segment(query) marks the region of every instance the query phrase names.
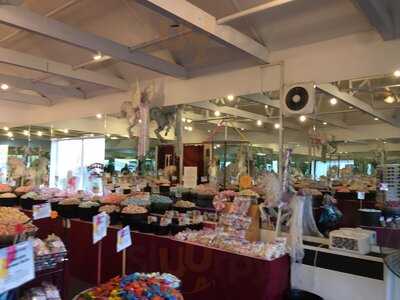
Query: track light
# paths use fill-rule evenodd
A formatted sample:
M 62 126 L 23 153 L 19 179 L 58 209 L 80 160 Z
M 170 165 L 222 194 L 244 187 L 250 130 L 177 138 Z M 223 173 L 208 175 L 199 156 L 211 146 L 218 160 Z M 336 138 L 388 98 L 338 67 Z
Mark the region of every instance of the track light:
M 339 101 L 335 98 L 331 98 L 330 100 L 330 104 L 332 105 L 336 105 L 338 102 Z
M 234 95 L 230 94 L 227 96 L 227 98 L 229 101 L 233 101 L 235 99 Z
M 305 122 L 307 119 L 308 118 L 304 115 L 301 115 L 299 118 L 300 122 Z
M 214 116 L 219 117 L 221 115 L 220 111 L 215 111 L 214 114 Z
M 262 124 L 263 124 L 261 120 L 257 120 L 257 123 L 256 121 L 257 126 L 262 126 Z
M 275 129 L 279 129 L 280 128 L 280 124 L 279 123 L 275 123 L 274 126 Z

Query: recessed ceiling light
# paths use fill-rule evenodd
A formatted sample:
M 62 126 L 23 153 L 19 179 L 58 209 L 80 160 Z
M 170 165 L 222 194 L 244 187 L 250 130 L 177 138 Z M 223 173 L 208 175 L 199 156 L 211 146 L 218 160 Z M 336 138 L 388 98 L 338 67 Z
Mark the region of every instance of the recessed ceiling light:
M 24 130 L 23 133 L 23 135 L 28 136 L 30 135 L 30 132 L 28 130 Z
M 301 115 L 299 118 L 300 122 L 305 122 L 307 119 L 308 118 L 304 115 Z
M 183 121 L 181 122 L 186 122 L 186 118 L 183 117 L 181 120 Z
M 257 120 L 257 123 L 256 121 L 257 126 L 262 126 L 262 124 L 263 124 L 261 120 Z
M 3 130 L 8 131 L 9 129 L 9 127 L 5 126 L 4 125 Z
M 400 70 L 395 70 L 397 71 L 394 71 L 393 75 L 396 77 L 400 77 Z
M 186 119 L 186 122 L 190 124 L 190 122 L 191 124 L 193 120 L 189 119 Z
M 211 133 L 211 130 L 209 129 L 206 131 L 209 133 Z
M 385 99 L 384 97 L 384 102 L 389 103 L 387 104 L 391 104 L 395 102 L 395 98 L 392 96 L 391 95 L 387 96 Z
M 385 141 L 382 143 L 387 144 L 387 142 Z
M 353 109 L 353 106 L 350 106 L 347 108 L 352 109 Z
M 96 53 L 98 54 L 93 55 L 93 59 L 96 61 L 98 61 L 102 59 L 103 57 L 101 53 Z
M 279 123 L 275 123 L 274 126 L 275 129 L 279 129 L 280 128 L 280 124 Z
M 331 105 L 335 105 L 339 102 L 338 101 L 337 99 L 333 97 L 333 98 L 330 99 L 330 103 Z
M 246 128 L 241 128 L 241 131 L 244 131 L 245 129 Z
M 214 116 L 219 117 L 221 115 L 220 111 L 215 111 L 214 114 Z
M 69 134 L 69 129 L 64 129 L 63 132 L 67 134 L 68 132 Z
M 375 117 L 374 119 L 375 121 L 379 121 L 379 118 Z
M 6 135 L 9 137 L 13 137 L 13 133 L 10 131 L 8 131 Z
M 100 113 L 99 113 L 95 115 L 97 116 L 95 117 L 98 119 L 100 119 L 104 116 Z
M 113 140 L 117 140 L 118 138 L 119 137 L 112 136 L 111 139 Z
M 323 124 L 323 125 L 327 125 L 328 123 L 324 121 Z
M 264 106 L 267 110 L 269 106 L 267 105 Z
M 92 133 L 88 136 L 93 137 L 94 137 L 94 134 Z
M 229 101 L 233 101 L 235 99 L 234 95 L 230 94 L 227 96 L 227 98 Z
M 43 134 L 41 131 L 37 131 L 37 136 L 41 137 Z
M 140 123 L 141 125 L 142 121 L 141 118 L 140 120 L 139 118 L 138 123 Z
M 107 133 L 106 135 L 108 138 L 111 137 L 111 134 Z
M 193 127 L 192 126 L 188 126 L 188 131 L 193 131 Z
M 9 89 L 9 85 L 4 83 L 0 85 L 0 88 L 3 90 L 8 90 Z

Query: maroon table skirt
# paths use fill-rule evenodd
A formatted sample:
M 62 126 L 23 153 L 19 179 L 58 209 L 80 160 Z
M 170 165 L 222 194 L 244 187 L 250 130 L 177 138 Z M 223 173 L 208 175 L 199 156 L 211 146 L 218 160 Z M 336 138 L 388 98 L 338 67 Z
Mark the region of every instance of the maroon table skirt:
M 182 290 L 185 300 L 232 300 L 278 300 L 283 299 L 290 286 L 290 264 L 288 256 L 272 261 L 267 261 L 192 244 L 177 241 L 167 237 L 132 232 L 133 245 L 126 250 L 126 270 L 127 274 L 135 272 L 166 272 L 174 274 L 182 280 Z M 89 284 L 95 285 L 100 271 L 100 282 L 104 282 L 115 276 L 121 275 L 123 262 L 121 253 L 116 253 L 116 238 L 117 228 L 110 227 L 106 238 L 102 240 L 100 252 L 100 244 L 92 245 L 92 223 L 78 220 L 71 220 L 71 227 L 64 232 L 63 238 L 68 245 L 69 257 L 69 271 L 72 276 Z M 47 222 L 43 222 L 40 226 L 43 233 L 49 231 Z M 52 228 L 59 228 L 57 222 L 55 227 L 53 221 Z

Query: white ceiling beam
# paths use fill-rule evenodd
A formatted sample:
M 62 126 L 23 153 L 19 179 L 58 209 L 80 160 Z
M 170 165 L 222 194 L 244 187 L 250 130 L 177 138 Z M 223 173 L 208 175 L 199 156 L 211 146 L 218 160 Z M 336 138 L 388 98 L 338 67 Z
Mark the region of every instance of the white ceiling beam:
M 49 95 L 67 97 L 72 97 L 84 99 L 85 97 L 82 91 L 74 87 L 70 86 L 64 86 L 52 84 L 41 82 L 36 82 L 31 79 L 28 79 L 10 75 L 0 74 L 0 82 L 8 84 L 11 87 L 20 89 L 36 91 L 40 93 L 45 95 Z
M 273 0 L 275 1 L 270 1 L 264 4 L 258 5 L 254 7 L 235 13 L 221 18 L 217 20 L 217 24 L 222 25 L 242 18 L 247 17 L 251 15 L 265 11 L 272 8 L 278 7 L 280 6 L 288 3 L 293 1 L 295 0 Z
M 254 121 L 260 120 L 265 123 L 274 124 L 278 121 L 259 114 L 257 114 L 239 109 L 233 107 L 223 106 L 218 106 L 212 103 L 208 102 L 196 102 L 198 103 L 193 103 L 189 105 L 209 110 L 215 111 L 219 111 L 222 113 L 238 117 L 245 119 L 256 120 Z M 288 128 L 295 130 L 299 130 L 300 126 L 287 122 L 285 122 L 284 125 L 287 129 Z
M 126 46 L 95 35 L 91 33 L 81 31 L 71 26 L 58 21 L 36 13 L 21 7 L 7 6 L 0 6 L 0 22 L 7 25 L 12 26 L 42 35 L 48 37 L 79 47 L 95 52 L 100 52 L 116 59 L 148 69 L 163 74 L 179 78 L 186 78 L 187 74 L 183 66 L 178 65 L 137 50 L 133 50 Z
M 30 95 L 20 93 L 6 92 L 0 92 L 0 101 L 5 101 L 22 103 L 29 104 L 47 106 L 51 105 L 51 102 L 45 97 Z
M 9 64 L 33 70 L 60 76 L 71 78 L 107 87 L 111 87 L 120 90 L 125 91 L 129 90 L 129 84 L 125 81 L 116 77 L 87 70 L 74 70 L 72 66 L 38 57 L 8 49 L 0 47 L 0 62 L 2 63 Z
M 231 48 L 234 48 L 254 57 L 263 63 L 268 63 L 268 49 L 264 46 L 237 30 L 227 25 L 218 25 L 215 17 L 207 13 L 189 2 L 185 0 L 135 0 L 139 3 L 156 11 L 165 16 L 176 20 L 195 30 L 201 31 L 217 41 Z
M 348 93 L 340 91 L 337 87 L 331 84 L 320 84 L 316 86 L 320 90 L 360 110 L 394 126 L 400 127 L 399 122 L 391 116 L 384 113 L 376 110 L 371 106 L 367 103 Z

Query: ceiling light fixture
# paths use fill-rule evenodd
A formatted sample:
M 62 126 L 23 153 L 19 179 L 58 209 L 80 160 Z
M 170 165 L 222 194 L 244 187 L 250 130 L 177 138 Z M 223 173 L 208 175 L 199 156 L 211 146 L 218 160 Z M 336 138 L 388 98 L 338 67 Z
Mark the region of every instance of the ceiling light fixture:
M 270 107 L 267 105 L 263 106 L 267 109 Z
M 347 108 L 352 109 L 353 109 L 353 106 L 350 106 Z
M 69 133 L 69 129 L 64 129 L 63 132 L 67 134 Z
M 241 131 L 244 131 L 245 129 L 246 128 L 241 128 Z
M 97 113 L 99 114 L 96 114 L 96 118 L 98 119 L 102 119 L 103 115 L 101 113 Z
M 186 122 L 186 118 L 183 117 L 181 120 L 183 121 L 181 122 Z
M 219 117 L 221 114 L 221 112 L 219 111 L 215 111 L 214 114 L 214 116 Z
M 4 83 L 0 85 L 0 88 L 3 90 L 8 90 L 9 89 L 9 85 Z
M 275 129 L 279 129 L 280 128 L 280 124 L 279 123 L 275 123 L 274 126 Z
M 327 125 L 328 123 L 324 121 L 323 124 L 323 125 Z
M 262 126 L 263 124 L 261 120 L 257 120 L 257 123 L 256 121 L 257 126 Z
M 41 137 L 43 134 L 41 131 L 37 131 L 37 136 Z
M 108 134 L 105 135 L 109 138 L 110 136 L 111 138 L 111 134 L 108 133 Z
M 6 135 L 9 137 L 13 137 L 13 133 L 10 131 L 8 131 Z
M 93 59 L 96 61 L 98 61 L 102 59 L 103 57 L 101 53 L 99 51 L 97 54 L 93 55 Z
M 191 124 L 193 120 L 189 119 L 186 119 L 186 122 L 190 124 L 190 122 Z
M 23 135 L 28 136 L 30 135 L 30 132 L 28 130 L 24 130 L 23 133 Z
M 188 129 L 188 131 L 193 131 L 193 127 L 191 126 L 189 126 Z
M 375 117 L 374 119 L 375 121 L 379 121 L 379 118 Z
M 142 121 L 141 118 L 140 120 L 139 118 L 138 123 L 140 123 L 141 125 Z
M 234 95 L 230 94 L 227 96 L 227 100 L 232 101 L 235 99 Z
M 305 122 L 307 119 L 308 118 L 304 115 L 301 115 L 299 118 L 300 122 Z
M 393 104 L 395 102 L 395 98 L 391 95 L 387 96 L 385 99 L 384 97 L 384 102 L 389 104 Z
M 337 99 L 333 97 L 333 98 L 330 99 L 330 103 L 331 105 L 335 105 L 339 102 L 338 101 Z
M 9 127 L 5 126 L 4 125 L 3 130 L 8 131 L 9 129 Z
M 398 78 L 399 76 L 400 78 L 400 70 L 395 70 L 397 71 L 394 71 L 393 75 Z

